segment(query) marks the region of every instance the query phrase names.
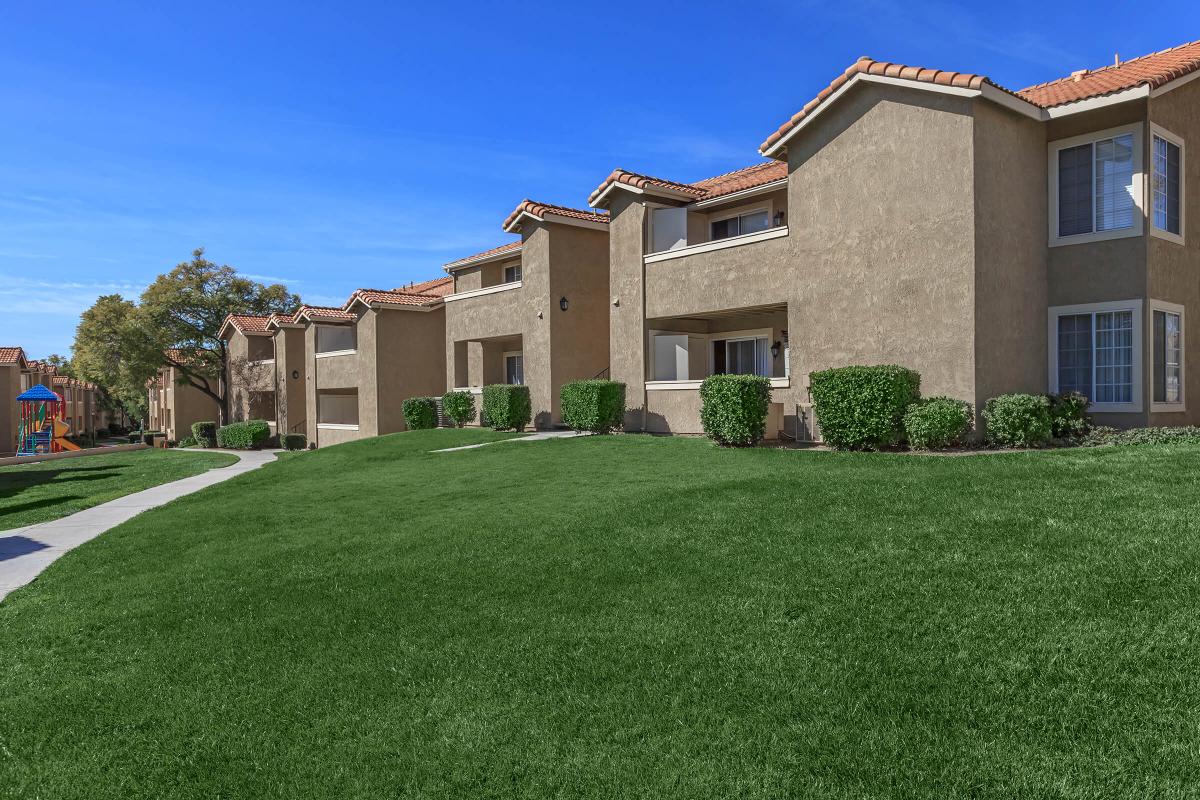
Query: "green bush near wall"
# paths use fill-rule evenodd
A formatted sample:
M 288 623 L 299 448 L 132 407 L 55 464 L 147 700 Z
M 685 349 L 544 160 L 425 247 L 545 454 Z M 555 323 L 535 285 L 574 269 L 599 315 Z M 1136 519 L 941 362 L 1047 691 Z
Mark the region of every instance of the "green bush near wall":
M 909 406 L 919 397 L 920 375 L 916 371 L 895 365 L 842 367 L 810 373 L 810 390 L 814 411 L 824 442 L 837 449 L 877 449 L 898 444 L 905 440 L 903 417 Z
M 307 448 L 307 438 L 305 434 L 295 433 L 286 433 L 280 435 L 280 445 L 282 449 L 290 451 L 303 450 Z
M 703 431 L 719 445 L 741 447 L 755 445 L 763 438 L 770 399 L 770 380 L 765 377 L 750 375 L 711 375 L 701 383 L 700 392 L 701 404 L 700 417 Z
M 560 388 L 560 408 L 563 423 L 575 430 L 597 433 L 607 433 L 624 425 L 626 387 L 624 383 L 608 380 L 591 379 L 568 382 Z
M 496 430 L 521 430 L 531 422 L 532 417 L 530 393 L 528 386 L 504 384 L 485 385 L 482 394 L 482 412 L 489 425 Z
M 989 440 L 997 444 L 1008 447 L 1032 447 L 1041 445 L 1049 441 L 1052 435 L 1052 422 L 1050 412 L 1050 399 L 1045 395 L 1009 394 L 992 398 L 987 401 L 982 415 L 986 422 L 986 430 Z
M 243 422 L 237 422 L 218 428 L 216 434 L 217 447 L 232 449 L 260 449 L 271 436 L 268 422 L 261 420 L 250 420 Z
M 192 434 L 198 446 L 202 448 L 212 448 L 216 446 L 216 438 L 217 424 L 211 420 L 193 423 L 191 427 Z
M 1091 426 L 1086 412 L 1091 403 L 1087 397 L 1077 392 L 1068 392 L 1061 394 L 1049 396 L 1050 404 L 1049 410 L 1052 435 L 1056 438 L 1078 438 L 1084 436 Z
M 920 399 L 911 404 L 905 412 L 903 420 L 906 437 L 910 447 L 921 450 L 945 448 L 961 443 L 969 434 L 973 426 L 973 416 L 970 404 L 958 399 L 947 397 L 933 397 Z
M 432 429 L 437 427 L 437 407 L 435 397 L 413 397 L 403 401 L 402 408 L 406 426 L 410 430 Z
M 474 396 L 470 391 L 449 391 L 442 396 L 442 409 L 444 414 L 452 420 L 457 427 L 461 427 L 474 419 L 476 412 Z

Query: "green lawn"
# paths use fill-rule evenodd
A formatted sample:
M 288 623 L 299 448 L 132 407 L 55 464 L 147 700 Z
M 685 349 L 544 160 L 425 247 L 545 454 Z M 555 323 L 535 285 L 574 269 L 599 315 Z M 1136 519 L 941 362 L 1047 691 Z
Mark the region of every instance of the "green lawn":
M 623 436 L 506 444 L 441 455 L 425 451 L 488 437 L 478 430 L 406 433 L 297 455 L 149 512 L 71 553 L 0 605 L 0 795 L 65 798 L 171 797 L 1028 798 L 1195 797 L 1200 782 L 1200 447 L 1092 448 L 954 458 L 762 450 L 721 451 L 699 440 Z
M 180 453 L 163 450 L 121 451 L 120 452 L 18 465 L 0 468 L 0 531 L 59 518 L 131 493 L 234 463 L 236 458 L 226 453 Z

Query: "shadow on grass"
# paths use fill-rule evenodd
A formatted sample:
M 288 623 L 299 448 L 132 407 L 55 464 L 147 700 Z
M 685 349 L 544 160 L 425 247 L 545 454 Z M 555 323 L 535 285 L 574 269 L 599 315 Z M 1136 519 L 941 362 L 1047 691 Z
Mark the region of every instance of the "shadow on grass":
M 121 467 L 117 465 L 104 465 L 106 466 L 69 467 L 0 473 L 0 500 L 14 496 L 31 488 L 51 482 L 62 483 L 76 481 L 102 480 L 108 477 L 115 471 L 119 471 Z
M 0 506 L 0 521 L 11 515 L 43 508 L 61 505 L 84 499 L 84 495 L 63 495 L 10 505 Z
M 0 536 L 0 561 L 13 559 L 48 548 L 50 546 L 21 535 L 13 535 L 11 536 Z

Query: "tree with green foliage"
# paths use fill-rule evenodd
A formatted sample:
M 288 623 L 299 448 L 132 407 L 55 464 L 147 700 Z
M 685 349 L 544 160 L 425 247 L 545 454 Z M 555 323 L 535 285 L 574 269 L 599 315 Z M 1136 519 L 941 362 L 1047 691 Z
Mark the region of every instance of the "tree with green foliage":
M 218 334 L 227 314 L 267 315 L 273 313 L 291 313 L 301 302 L 281 284 L 265 285 L 239 275 L 234 268 L 208 261 L 201 248 L 194 251 L 192 259 L 179 264 L 168 273 L 161 275 L 143 292 L 137 312 L 138 323 L 150 343 L 149 348 L 139 347 L 141 361 L 156 361 L 155 369 L 164 365 L 174 367 L 181 377 L 180 384 L 192 386 L 218 403 L 224 422 L 230 419 L 227 392 L 228 345 Z
M 133 420 L 145 418 L 147 401 L 145 386 L 147 376 L 144 368 L 135 356 L 131 343 L 145 338 L 139 332 L 136 325 L 136 305 L 117 294 L 100 296 L 92 307 L 83 312 L 76 330 L 71 363 L 76 377 L 93 382 L 101 388 L 101 403 L 108 408 L 120 408 Z

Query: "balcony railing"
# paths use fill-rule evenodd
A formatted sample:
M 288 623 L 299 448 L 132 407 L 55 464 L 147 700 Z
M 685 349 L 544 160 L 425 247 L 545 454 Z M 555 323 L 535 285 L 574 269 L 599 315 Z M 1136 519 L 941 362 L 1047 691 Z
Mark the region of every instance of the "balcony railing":
M 782 225 L 777 227 L 742 235 L 719 239 L 649 254 L 644 257 L 644 262 L 648 264 L 668 260 L 729 248 L 742 246 L 772 239 L 788 236 L 788 225 Z

